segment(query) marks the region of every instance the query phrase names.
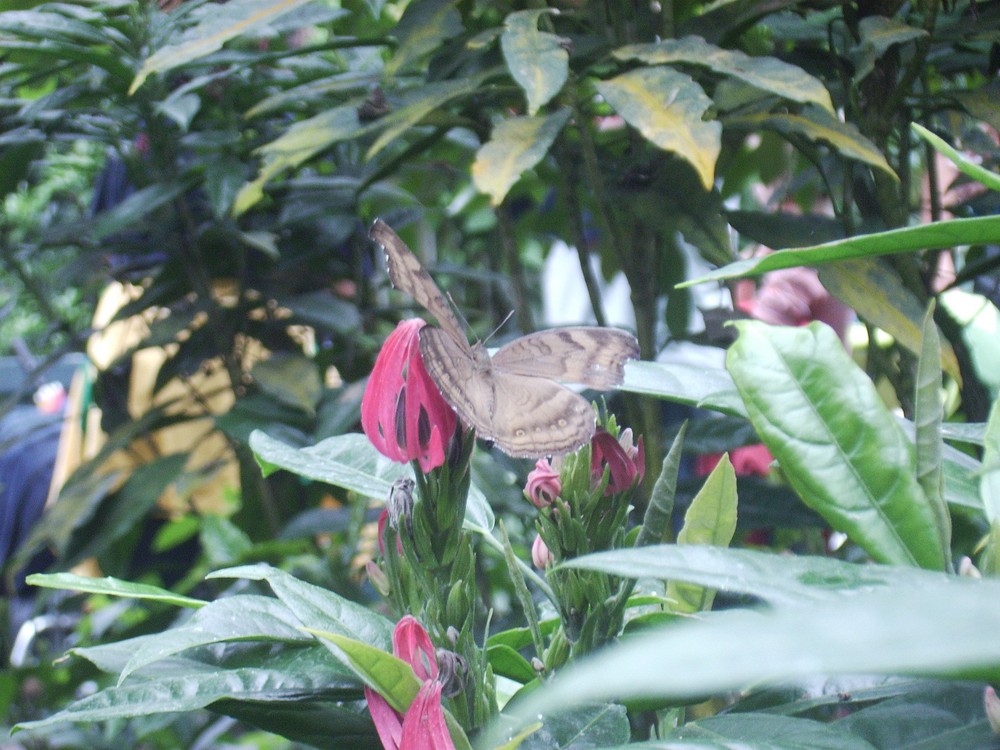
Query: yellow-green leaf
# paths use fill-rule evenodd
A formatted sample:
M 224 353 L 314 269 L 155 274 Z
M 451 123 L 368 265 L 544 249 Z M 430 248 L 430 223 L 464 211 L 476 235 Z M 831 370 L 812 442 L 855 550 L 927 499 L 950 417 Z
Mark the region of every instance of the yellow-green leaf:
M 538 21 L 541 14 L 558 12 L 553 9 L 544 8 L 511 13 L 505 20 L 505 30 L 501 38 L 501 48 L 506 62 L 512 76 L 525 92 L 527 98 L 529 115 L 533 115 L 560 91 L 568 76 L 568 54 L 561 44 L 560 38 L 554 34 L 538 31 Z
M 511 118 L 498 122 L 494 129 L 491 140 L 478 149 L 472 169 L 473 182 L 480 191 L 490 195 L 493 205 L 499 205 L 510 189 L 518 180 L 523 172 L 535 166 L 546 154 L 570 115 L 570 110 L 566 108 L 546 117 L 529 116 Z
M 855 310 L 861 318 L 889 333 L 904 347 L 916 355 L 920 353 L 923 339 L 922 324 L 925 309 L 915 295 L 904 287 L 901 280 L 889 266 L 875 258 L 858 258 L 825 265 L 820 268 L 820 278 L 826 288 L 836 297 Z M 946 340 L 941 340 L 941 367 L 960 383 L 961 378 L 955 353 Z
M 816 104 L 833 113 L 832 102 L 828 91 L 820 80 L 810 75 L 800 68 L 773 57 L 751 57 L 740 51 L 723 49 L 707 42 L 701 36 L 689 36 L 679 39 L 671 39 L 656 43 L 628 45 L 615 51 L 614 56 L 621 60 L 637 59 L 651 65 L 681 63 L 709 68 L 716 73 L 740 80 L 758 89 L 769 92 L 793 101 Z
M 677 544 L 704 544 L 719 547 L 729 546 L 735 532 L 737 517 L 737 499 L 736 476 L 728 454 L 724 454 L 703 485 L 686 512 L 683 526 L 677 537 Z M 667 590 L 667 597 L 672 600 L 673 611 L 689 613 L 710 609 L 715 596 L 715 591 L 692 584 L 670 581 Z
M 658 67 L 637 69 L 597 84 L 598 91 L 613 108 L 648 140 L 660 148 L 675 153 L 693 166 L 706 189 L 711 189 L 714 179 L 715 166 L 721 147 L 721 125 L 716 121 L 707 121 L 702 118 L 712 105 L 712 101 L 694 80 L 686 75 L 668 68 Z
M 764 113 L 724 119 L 727 127 L 751 130 L 766 129 L 773 130 L 786 136 L 799 136 L 813 142 L 824 142 L 847 158 L 859 161 L 881 170 L 894 178 L 899 179 L 879 149 L 852 124 L 842 122 L 823 110 L 813 108 L 804 110 L 801 114 L 772 114 Z
M 306 631 L 332 644 L 336 647 L 333 651 L 353 671 L 370 687 L 386 699 L 393 708 L 401 713 L 405 713 L 416 696 L 421 684 L 410 665 L 397 657 L 371 645 L 339 634 L 305 628 Z
M 283 15 L 311 1 L 307 0 L 232 0 L 224 4 L 203 6 L 206 10 L 200 22 L 185 33 L 181 42 L 163 47 L 146 59 L 130 86 L 129 93 L 134 93 L 151 74 L 165 71 L 212 53 L 221 48 L 225 42 L 274 21 Z
M 394 54 L 385 65 L 385 76 L 392 76 L 419 61 L 439 47 L 442 42 L 458 35 L 464 30 L 459 12 L 455 9 L 456 0 L 424 0 L 409 3 L 394 31 L 399 44 Z

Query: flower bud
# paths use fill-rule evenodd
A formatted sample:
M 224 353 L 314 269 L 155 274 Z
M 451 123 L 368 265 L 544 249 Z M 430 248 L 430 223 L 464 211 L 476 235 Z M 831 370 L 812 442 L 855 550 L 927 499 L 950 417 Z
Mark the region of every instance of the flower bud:
M 535 537 L 531 552 L 533 564 L 538 568 L 544 570 L 546 567 L 554 562 L 554 557 L 552 553 L 540 535 Z
M 365 566 L 367 576 L 372 585 L 383 597 L 387 597 L 391 590 L 390 582 L 384 571 L 373 560 L 369 560 Z
M 397 478 L 392 485 L 386 503 L 387 519 L 390 527 L 397 530 L 403 528 L 408 536 L 412 536 L 412 514 L 414 503 L 413 492 L 415 484 L 413 479 L 406 478 Z
M 547 507 L 552 504 L 562 491 L 559 473 L 555 471 L 547 459 L 539 459 L 536 463 L 535 468 L 528 474 L 524 493 L 528 500 L 539 509 Z
M 442 694 L 446 697 L 450 698 L 464 691 L 466 684 L 466 678 L 468 671 L 468 664 L 464 657 L 454 651 L 438 648 L 436 654 L 439 670 L 438 680 L 442 683 Z

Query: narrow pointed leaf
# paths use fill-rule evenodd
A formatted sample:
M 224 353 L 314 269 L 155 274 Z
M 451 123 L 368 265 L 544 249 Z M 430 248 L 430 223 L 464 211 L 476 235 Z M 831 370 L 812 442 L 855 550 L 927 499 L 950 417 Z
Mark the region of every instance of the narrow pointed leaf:
M 859 41 L 856 47 L 849 52 L 855 67 L 853 80 L 859 81 L 868 76 L 874 69 L 875 62 L 883 56 L 892 46 L 906 43 L 929 35 L 927 31 L 907 25 L 898 20 L 879 15 L 874 15 L 862 18 L 858 25 Z
M 736 528 L 737 512 L 736 476 L 728 455 L 724 454 L 691 503 L 685 515 L 684 525 L 678 535 L 677 545 L 708 545 L 725 548 L 730 543 Z M 673 611 L 691 613 L 710 609 L 715 595 L 712 589 L 671 580 L 667 588 L 667 598 L 675 602 L 672 606 Z
M 501 37 L 501 49 L 511 75 L 527 96 L 529 116 L 533 116 L 560 91 L 568 76 L 568 54 L 559 37 L 553 34 L 539 31 L 537 22 L 542 14 L 555 12 L 554 9 L 542 8 L 511 13 L 505 20 L 505 29 Z
M 713 120 L 706 121 L 703 117 L 712 105 L 712 101 L 695 81 L 688 76 L 668 67 L 638 68 L 609 80 L 597 83 L 597 90 L 622 117 L 648 140 L 660 148 L 673 153 L 689 162 L 695 169 L 705 189 L 711 189 L 714 179 L 715 167 L 721 148 L 721 124 Z
M 951 549 L 951 519 L 943 494 L 943 440 L 941 434 L 943 411 L 941 400 L 942 379 L 940 370 L 941 348 L 937 327 L 933 320 L 934 304 L 932 299 L 925 316 L 922 333 L 923 341 L 917 368 L 914 418 L 915 428 L 916 472 L 917 478 L 936 516 L 936 526 L 944 549 Z
M 407 5 L 402 17 L 393 32 L 399 43 L 394 53 L 385 66 L 385 75 L 390 77 L 404 71 L 422 61 L 445 41 L 462 33 L 463 29 L 461 13 L 455 8 L 456 0 L 425 0 L 421 2 L 412 2 Z
M 478 150 L 472 168 L 473 181 L 480 191 L 490 195 L 493 205 L 499 205 L 523 172 L 533 167 L 544 158 L 556 137 L 565 124 L 570 114 L 568 107 L 546 117 L 514 117 L 499 121 L 493 131 L 492 138 Z
M 683 282 L 677 287 L 685 287 L 707 282 L 758 275 L 777 269 L 808 265 L 818 265 L 848 258 L 869 257 L 950 247 L 967 244 L 995 244 L 1000 242 L 1000 215 L 965 219 L 958 219 L 864 235 L 808 247 L 784 250 L 755 258 L 735 262 L 703 276 Z
M 1000 524 L 1000 398 L 992 406 L 983 441 L 983 465 L 980 477 L 980 491 L 987 518 L 994 525 Z
M 178 594 L 154 585 L 130 582 L 110 577 L 96 578 L 82 576 L 71 573 L 57 573 L 53 574 L 34 574 L 27 577 L 26 582 L 31 585 L 47 588 L 78 591 L 88 593 L 153 601 L 189 608 L 198 608 L 207 605 L 206 601 Z
M 1000 175 L 985 168 L 973 162 L 956 150 L 935 134 L 917 123 L 911 123 L 911 128 L 937 151 L 953 162 L 960 172 L 994 191 L 1000 191 Z
M 936 530 L 936 514 L 916 480 L 912 445 L 883 404 L 871 382 L 844 351 L 835 332 L 818 322 L 802 328 L 779 328 L 752 321 L 737 324 L 741 334 L 727 354 L 727 366 L 743 398 L 753 426 L 780 464 L 783 474 L 805 503 L 823 516 L 835 528 L 846 533 L 878 561 L 942 570 L 950 557 Z
M 636 59 L 650 65 L 672 64 L 681 63 L 709 68 L 716 73 L 734 78 L 757 88 L 793 101 L 816 104 L 833 113 L 832 102 L 828 91 L 820 80 L 808 74 L 801 68 L 772 57 L 751 57 L 738 50 L 723 49 L 707 42 L 699 36 L 689 36 L 679 39 L 670 39 L 655 43 L 628 45 L 615 51 L 614 56 L 622 60 Z
M 663 542 L 670 531 L 670 524 L 674 506 L 677 481 L 688 422 L 684 421 L 663 461 L 661 471 L 654 485 L 635 546 L 640 547 Z

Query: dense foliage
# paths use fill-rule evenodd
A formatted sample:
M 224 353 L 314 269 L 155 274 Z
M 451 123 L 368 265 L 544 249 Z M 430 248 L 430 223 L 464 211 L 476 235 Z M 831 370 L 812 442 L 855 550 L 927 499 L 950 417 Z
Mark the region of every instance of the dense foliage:
M 0 12 L 0 278 L 37 312 L 16 330 L 44 349 L 44 324 L 79 346 L 99 286 L 106 285 L 88 349 L 97 367 L 85 374 L 102 433 L 9 566 L 11 577 L 44 549 L 59 572 L 88 561 L 108 577 L 34 576 L 36 609 L 70 617 L 70 625 L 0 677 L 0 705 L 31 747 L 257 745 L 377 748 L 385 726 L 442 701 L 447 722 L 428 747 L 609 747 L 650 740 L 663 747 L 986 747 L 993 741 L 981 682 L 1000 679 L 998 583 L 1000 532 L 997 306 L 1000 3 L 719 2 L 511 4 L 414 0 L 410 3 L 247 0 L 153 4 L 103 1 L 26 4 Z M 380 215 L 415 248 L 479 337 L 509 338 L 555 323 L 610 323 L 634 329 L 643 354 L 602 408 L 603 433 L 558 465 L 532 466 L 462 440 L 441 466 L 388 462 L 357 431 L 363 389 L 383 341 L 414 303 L 392 293 L 366 228 Z M 750 275 L 814 265 L 824 286 L 859 316 L 848 338 L 861 368 L 828 326 L 743 323 L 723 328 Z M 449 653 L 449 679 L 400 646 L 401 634 Z M 736 451 L 760 441 L 770 453 L 752 477 Z M 616 273 L 628 283 L 628 304 L 613 304 Z M 374 522 L 387 499 L 395 515 L 377 531 Z M 728 452 L 710 469 L 694 457 Z

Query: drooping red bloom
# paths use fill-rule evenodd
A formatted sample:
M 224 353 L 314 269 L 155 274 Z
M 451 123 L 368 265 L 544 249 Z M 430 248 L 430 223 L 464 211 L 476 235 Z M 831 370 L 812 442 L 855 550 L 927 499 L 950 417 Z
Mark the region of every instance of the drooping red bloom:
M 607 467 L 610 473 L 609 483 L 604 495 L 615 494 L 629 490 L 641 481 L 644 475 L 644 453 L 641 436 L 634 446 L 632 442 L 632 434 L 630 429 L 623 430 L 618 440 L 605 430 L 599 428 L 592 439 L 591 444 L 592 449 L 591 476 L 595 482 L 599 481 Z
M 537 460 L 535 467 L 527 476 L 524 492 L 529 501 L 539 509 L 551 505 L 561 493 L 561 482 L 559 473 L 554 470 L 547 459 L 542 458 Z
M 438 679 L 439 671 L 434 647 L 426 631 L 415 618 L 407 614 L 396 625 L 393 635 L 393 654 L 411 665 L 416 675 L 423 683 L 416 696 L 404 714 L 400 714 L 377 692 L 366 686 L 365 693 L 371 715 L 385 750 L 456 750 L 448 731 L 441 702 L 443 686 Z
M 426 323 L 418 318 L 401 321 L 385 342 L 377 358 L 362 400 L 361 420 L 364 433 L 380 453 L 402 464 L 416 459 L 424 473 L 445 463 L 448 445 L 456 430 L 457 416 L 441 395 L 422 363 L 419 348 L 419 331 Z

